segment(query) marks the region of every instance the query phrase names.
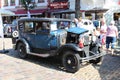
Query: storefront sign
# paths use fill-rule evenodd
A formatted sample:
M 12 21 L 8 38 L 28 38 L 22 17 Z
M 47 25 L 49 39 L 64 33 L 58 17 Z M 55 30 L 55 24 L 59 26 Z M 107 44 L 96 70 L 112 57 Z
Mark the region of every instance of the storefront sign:
M 69 2 L 53 2 L 55 3 L 50 3 L 49 6 L 50 9 L 65 9 L 69 8 Z

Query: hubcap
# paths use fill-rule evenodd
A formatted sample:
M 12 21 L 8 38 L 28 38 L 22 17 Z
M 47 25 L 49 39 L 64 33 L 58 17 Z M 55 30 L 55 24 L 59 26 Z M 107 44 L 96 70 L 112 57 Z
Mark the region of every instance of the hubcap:
M 20 46 L 20 47 L 19 51 L 21 56 L 22 56 L 26 55 L 24 54 L 24 50 L 23 46 Z
M 22 52 L 21 47 L 19 51 L 21 52 L 21 50 Z
M 71 64 L 71 60 L 70 59 L 66 62 L 69 64 Z
M 72 55 L 71 55 L 67 57 L 66 60 L 67 66 L 70 68 L 75 68 L 76 62 L 75 57 Z

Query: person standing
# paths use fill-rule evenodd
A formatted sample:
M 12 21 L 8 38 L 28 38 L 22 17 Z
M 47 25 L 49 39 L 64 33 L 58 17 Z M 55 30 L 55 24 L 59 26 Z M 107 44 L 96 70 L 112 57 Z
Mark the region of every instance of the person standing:
M 76 18 L 74 18 L 73 21 L 78 28 L 78 19 Z
M 105 23 L 105 21 L 103 21 L 101 22 L 100 35 L 100 42 L 102 46 L 102 49 L 105 49 L 106 40 L 106 36 L 107 26 Z
M 115 27 L 115 22 L 113 21 L 111 21 L 109 26 L 107 27 L 106 38 L 106 43 L 107 53 L 110 45 L 111 43 L 111 54 L 114 55 L 114 49 L 115 43 L 118 37 L 118 30 L 116 26 Z
M 75 18 L 74 19 L 73 21 L 75 22 L 75 23 L 77 27 L 81 27 L 82 29 L 82 25 L 80 17 L 79 19 Z
M 84 28 L 82 25 L 82 19 L 80 17 L 78 20 L 78 27 Z

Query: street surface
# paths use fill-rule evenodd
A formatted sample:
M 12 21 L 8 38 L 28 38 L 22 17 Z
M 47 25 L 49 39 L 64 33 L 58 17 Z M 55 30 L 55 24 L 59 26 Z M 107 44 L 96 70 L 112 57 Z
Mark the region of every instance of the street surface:
M 17 53 L 17 52 L 12 49 L 12 42 L 10 38 L 5 38 L 4 41 L 1 39 L 0 42 L 0 50 L 4 49 L 3 48 L 3 41 L 4 43 L 5 41 L 5 50 L 9 50 L 9 53 L 3 54 L 5 53 L 0 53 L 0 80 L 120 80 L 120 56 L 118 55 L 113 56 L 109 54 L 105 55 L 103 61 L 99 64 L 98 65 L 86 64 L 85 65 L 81 67 L 79 71 L 75 73 L 69 73 L 63 70 L 63 67 L 61 65 L 59 61 L 53 58 L 42 58 L 34 56 L 30 56 L 26 59 L 20 59 Z

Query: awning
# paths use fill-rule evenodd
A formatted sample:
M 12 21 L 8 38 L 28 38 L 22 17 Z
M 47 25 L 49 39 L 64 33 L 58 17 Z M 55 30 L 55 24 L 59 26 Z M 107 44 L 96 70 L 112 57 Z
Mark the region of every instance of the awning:
M 68 10 L 61 10 L 53 12 L 55 14 L 60 14 L 61 13 L 66 14 L 70 14 L 75 13 L 75 11 L 70 9 L 66 9 Z
M 15 15 L 15 13 L 11 12 L 13 11 L 2 9 L 0 9 L 0 15 L 5 16 L 11 15 Z
M 74 14 L 75 12 L 75 10 L 69 9 L 55 9 L 53 10 L 49 10 L 46 12 L 50 12 L 54 14 Z M 85 12 L 85 10 L 80 10 L 80 12 Z
M 72 12 L 73 14 L 74 11 L 67 9 L 51 9 L 46 11 L 48 12 L 46 13 L 51 13 L 55 14 L 66 13 Z
M 88 10 L 84 11 L 87 13 L 103 13 L 107 11 L 109 9 L 99 7 L 95 7 L 95 8 Z
M 47 10 L 48 9 L 33 9 L 35 10 L 30 10 L 30 14 L 32 15 L 36 15 L 41 14 Z M 16 13 L 14 14 L 17 15 L 27 15 L 27 11 L 24 9 L 20 9 L 12 12 Z

